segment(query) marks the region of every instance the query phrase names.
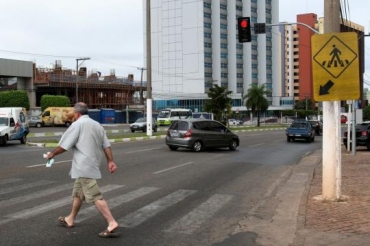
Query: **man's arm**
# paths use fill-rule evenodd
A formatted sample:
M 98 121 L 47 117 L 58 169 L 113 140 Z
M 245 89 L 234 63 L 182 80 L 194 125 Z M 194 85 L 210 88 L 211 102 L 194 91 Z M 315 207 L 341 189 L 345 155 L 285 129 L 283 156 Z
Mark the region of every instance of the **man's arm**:
M 65 152 L 66 150 L 62 148 L 59 146 L 57 147 L 56 147 L 53 151 L 46 155 L 48 156 L 45 158 L 50 159 L 51 159 L 55 157 L 55 156 Z
M 113 160 L 113 156 L 112 151 L 110 147 L 106 147 L 108 148 L 104 148 L 104 152 L 107 160 L 108 166 L 109 171 L 112 173 L 116 171 L 117 167 Z

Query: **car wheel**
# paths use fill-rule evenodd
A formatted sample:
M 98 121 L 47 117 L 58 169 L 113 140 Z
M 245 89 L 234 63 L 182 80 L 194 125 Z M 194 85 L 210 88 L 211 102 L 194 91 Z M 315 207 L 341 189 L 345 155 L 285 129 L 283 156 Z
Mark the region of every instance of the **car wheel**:
M 22 143 L 20 144 L 25 144 L 27 142 L 27 138 L 26 135 L 23 135 L 20 141 Z
M 315 138 L 315 136 L 314 136 L 311 138 L 311 142 L 314 142 Z
M 174 146 L 173 146 L 169 145 L 169 149 L 173 151 L 175 151 L 179 148 Z
M 367 142 L 366 146 L 368 151 L 369 149 L 370 151 L 370 141 L 368 142 Z
M 202 150 L 203 146 L 203 145 L 201 141 L 195 141 L 192 147 L 192 150 L 195 152 L 200 152 Z
M 234 151 L 237 149 L 238 144 L 236 140 L 234 139 L 233 138 L 230 142 L 229 146 L 229 150 Z
M 36 127 L 39 128 L 41 128 L 42 125 L 39 121 L 37 124 L 36 122 Z
M 309 137 L 305 139 L 307 140 L 306 141 L 309 143 L 310 143 L 312 139 L 313 138 Z
M 7 135 L 3 136 L 1 139 L 1 143 L 4 147 L 7 146 L 7 142 L 8 138 L 7 140 Z
M 131 130 L 132 133 L 136 132 L 134 131 L 136 130 Z

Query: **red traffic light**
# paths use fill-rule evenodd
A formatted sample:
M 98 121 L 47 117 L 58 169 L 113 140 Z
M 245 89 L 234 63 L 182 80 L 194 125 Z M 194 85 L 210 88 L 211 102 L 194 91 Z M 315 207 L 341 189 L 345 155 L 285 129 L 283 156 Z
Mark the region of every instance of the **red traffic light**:
M 248 21 L 244 19 L 244 21 L 243 19 L 240 23 L 240 26 L 243 28 L 247 28 L 248 26 Z

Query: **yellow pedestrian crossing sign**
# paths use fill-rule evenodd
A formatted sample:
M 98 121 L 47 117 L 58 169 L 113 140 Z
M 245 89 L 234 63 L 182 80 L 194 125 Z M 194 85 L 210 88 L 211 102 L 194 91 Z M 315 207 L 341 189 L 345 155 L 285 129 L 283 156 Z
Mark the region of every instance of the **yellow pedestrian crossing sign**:
M 356 32 L 348 32 L 344 33 L 334 33 L 313 35 L 311 39 L 312 47 L 312 59 L 313 85 L 314 97 L 315 101 L 327 101 L 350 100 L 355 100 L 359 99 L 360 95 L 359 66 L 358 49 L 358 38 Z

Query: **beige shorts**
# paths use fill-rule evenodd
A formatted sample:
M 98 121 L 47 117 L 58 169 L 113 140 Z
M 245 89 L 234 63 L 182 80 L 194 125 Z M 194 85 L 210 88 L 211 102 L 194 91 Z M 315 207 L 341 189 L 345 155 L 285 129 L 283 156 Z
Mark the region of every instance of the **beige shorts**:
M 75 181 L 72 194 L 73 197 L 78 197 L 82 200 L 84 201 L 84 200 L 88 203 L 92 203 L 103 198 L 102 194 L 96 180 L 95 179 L 87 178 L 77 178 Z

